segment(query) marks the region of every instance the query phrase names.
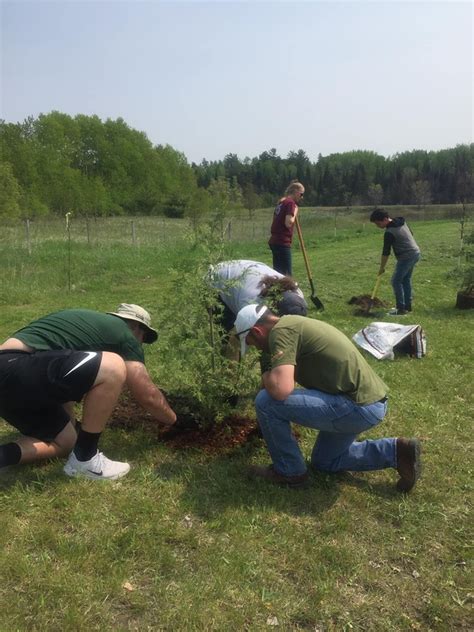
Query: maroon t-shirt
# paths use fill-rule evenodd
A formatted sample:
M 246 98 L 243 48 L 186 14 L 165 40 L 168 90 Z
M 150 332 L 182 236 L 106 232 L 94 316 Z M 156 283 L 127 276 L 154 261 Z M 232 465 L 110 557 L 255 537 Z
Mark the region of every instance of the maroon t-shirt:
M 271 236 L 269 241 L 269 245 L 274 245 L 291 246 L 294 227 L 294 223 L 289 229 L 285 224 L 285 219 L 287 215 L 293 216 L 296 214 L 298 207 L 292 198 L 284 198 L 275 208 L 271 230 Z

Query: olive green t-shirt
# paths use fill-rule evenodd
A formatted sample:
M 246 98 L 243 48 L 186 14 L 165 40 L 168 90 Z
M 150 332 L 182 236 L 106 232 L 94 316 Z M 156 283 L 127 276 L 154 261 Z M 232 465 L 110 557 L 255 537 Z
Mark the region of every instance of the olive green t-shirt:
M 113 352 L 119 355 L 126 361 L 136 361 L 144 363 L 144 354 L 141 346 L 134 336 L 126 323 L 120 318 L 112 315 L 85 309 L 67 309 L 44 316 L 16 332 L 13 336 L 36 350 L 45 350 L 68 349 L 90 351 L 106 351 Z
M 332 394 L 343 394 L 359 404 L 369 404 L 382 399 L 386 394 L 388 389 L 348 338 L 336 328 L 322 321 L 299 316 L 288 315 L 282 317 L 270 332 L 269 340 L 272 368 L 282 365 L 295 365 L 295 381 L 305 388 L 318 390 Z

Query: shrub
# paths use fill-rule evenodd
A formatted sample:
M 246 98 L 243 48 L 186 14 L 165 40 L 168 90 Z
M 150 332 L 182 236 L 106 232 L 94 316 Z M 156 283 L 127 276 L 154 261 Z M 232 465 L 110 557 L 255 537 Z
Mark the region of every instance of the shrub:
M 185 401 L 188 415 L 191 400 L 194 407 L 193 417 L 201 427 L 207 427 L 220 422 L 228 416 L 232 408 L 229 402 L 235 395 L 257 389 L 256 354 L 247 354 L 242 363 L 227 359 L 222 352 L 225 345 L 225 332 L 218 324 L 215 315 L 222 308 L 215 293 L 205 281 L 209 266 L 223 259 L 223 247 L 219 231 L 213 226 L 208 224 L 199 230 L 199 239 L 194 235 L 189 247 L 196 256 L 182 261 L 176 266 L 168 271 L 171 285 L 166 305 L 160 312 L 160 345 L 162 353 L 166 355 L 166 364 L 172 387 L 167 389 L 171 400 L 178 402 Z

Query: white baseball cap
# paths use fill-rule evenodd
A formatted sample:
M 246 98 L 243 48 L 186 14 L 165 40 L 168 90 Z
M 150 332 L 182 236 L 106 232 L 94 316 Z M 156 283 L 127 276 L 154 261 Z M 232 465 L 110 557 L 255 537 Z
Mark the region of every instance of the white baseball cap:
M 238 313 L 235 321 L 236 335 L 239 336 L 241 344 L 241 356 L 245 355 L 246 351 L 248 350 L 248 346 L 246 342 L 246 338 L 248 333 L 261 317 L 268 311 L 271 311 L 264 305 L 251 304 L 242 308 Z

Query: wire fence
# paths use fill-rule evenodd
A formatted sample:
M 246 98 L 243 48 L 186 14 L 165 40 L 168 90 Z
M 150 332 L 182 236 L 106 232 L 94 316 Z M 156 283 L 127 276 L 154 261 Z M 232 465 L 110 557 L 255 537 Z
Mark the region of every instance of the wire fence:
M 161 216 L 133 217 L 77 217 L 71 216 L 28 220 L 4 221 L 0 231 L 0 245 L 4 247 L 12 246 L 26 250 L 30 254 L 38 245 L 48 241 L 68 241 L 87 244 L 93 247 L 126 245 L 138 248 L 152 246 L 159 248 L 169 247 L 191 233 L 197 234 L 197 223 L 189 218 L 178 219 Z M 313 208 L 301 207 L 299 217 L 301 225 L 307 235 L 321 238 L 336 237 L 340 234 L 355 231 L 359 233 L 369 229 L 370 208 Z M 242 211 L 231 216 L 218 218 L 209 216 L 200 217 L 198 224 L 214 220 L 214 225 L 224 240 L 252 242 L 269 240 L 273 209 L 260 209 L 252 213 Z M 403 215 L 409 222 L 447 220 L 459 221 L 463 215 L 462 205 L 441 205 L 422 208 L 410 207 L 391 207 L 388 211 L 392 217 Z M 472 217 L 474 205 L 469 205 L 467 211 Z

